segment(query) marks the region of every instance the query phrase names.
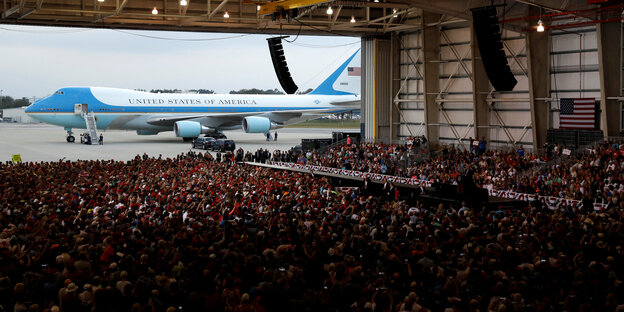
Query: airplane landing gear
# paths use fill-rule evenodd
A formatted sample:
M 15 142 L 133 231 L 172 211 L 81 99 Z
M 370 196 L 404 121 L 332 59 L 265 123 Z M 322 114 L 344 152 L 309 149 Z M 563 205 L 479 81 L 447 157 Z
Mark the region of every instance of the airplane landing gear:
M 68 143 L 72 143 L 75 142 L 75 136 L 74 138 L 73 133 L 70 128 L 66 128 L 65 130 L 67 131 L 67 135 L 66 139 Z
M 216 139 L 227 139 L 227 137 L 221 130 L 206 134 L 205 137 L 212 137 Z
M 190 142 L 196 139 L 198 137 L 183 137 L 183 142 Z

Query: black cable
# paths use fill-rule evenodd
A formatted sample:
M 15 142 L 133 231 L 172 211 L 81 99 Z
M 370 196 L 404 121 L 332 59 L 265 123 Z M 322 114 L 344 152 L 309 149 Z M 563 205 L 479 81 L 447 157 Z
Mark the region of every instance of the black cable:
M 291 40 L 287 40 L 285 37 L 284 40 L 285 41 L 289 43 L 292 43 L 296 41 L 298 38 L 301 32 L 302 28 L 303 25 L 300 22 L 300 27 L 296 36 L 295 39 Z
M 302 25 L 304 25 L 318 31 L 320 31 L 335 35 L 339 36 L 350 37 L 354 37 L 350 35 L 343 34 L 329 30 L 327 30 L 310 25 L 303 22 L 296 18 L 294 18 L 292 19 L 298 22 Z
M 224 40 L 245 37 L 252 34 L 242 34 L 233 36 L 218 38 L 171 38 L 154 36 L 135 33 L 130 32 L 121 30 L 120 29 L 110 28 L 111 30 L 122 33 L 135 36 L 153 39 L 165 40 L 174 41 L 188 41 L 190 42 L 209 41 Z

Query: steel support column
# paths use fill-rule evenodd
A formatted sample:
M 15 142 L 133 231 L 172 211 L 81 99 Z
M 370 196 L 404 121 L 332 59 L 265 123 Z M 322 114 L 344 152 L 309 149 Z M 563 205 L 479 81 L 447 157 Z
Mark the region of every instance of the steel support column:
M 390 92 L 391 96 L 389 104 L 391 111 L 389 124 L 390 128 L 389 138 L 394 141 L 399 139 L 398 135 L 400 131 L 401 115 L 398 105 L 393 101 L 394 95 L 398 93 L 401 85 L 400 68 L 400 59 L 401 45 L 397 34 L 393 33 L 391 37 L 391 61 L 390 66 L 391 88 Z
M 527 55 L 529 86 L 529 97 L 531 112 L 531 116 L 533 135 L 533 147 L 535 151 L 542 146 L 546 141 L 547 130 L 549 126 L 550 106 L 550 102 L 542 99 L 550 98 L 550 85 L 551 81 L 550 70 L 550 53 L 551 41 L 550 30 L 541 33 L 534 31 L 529 31 L 526 36 Z M 537 9 L 531 8 L 528 14 L 537 14 Z
M 597 24 L 597 33 L 599 60 L 599 64 L 601 92 L 601 128 L 605 137 L 619 135 L 621 127 L 621 112 L 620 103 L 616 100 L 607 98 L 620 96 L 620 90 L 621 84 L 620 80 L 621 68 L 621 64 L 622 40 L 621 35 L 622 25 L 620 21 L 616 22 L 601 23 Z
M 438 105 L 436 102 L 437 95 L 440 91 L 440 62 L 441 58 L 440 51 L 440 30 L 438 26 L 428 27 L 426 25 L 440 21 L 441 15 L 424 11 L 421 18 L 422 34 L 423 72 L 424 76 L 423 81 L 425 95 L 424 110 L 426 127 L 426 136 L 429 142 L 435 145 L 440 144 L 440 122 Z
M 391 117 L 393 110 L 393 105 L 392 78 L 391 73 L 392 69 L 392 46 L 390 37 L 385 36 L 375 38 L 375 114 L 376 118 L 375 139 L 387 142 L 391 142 Z
M 361 41 L 361 53 L 362 57 L 361 66 L 362 70 L 361 87 L 361 120 L 360 131 L 363 137 L 367 139 L 375 139 L 375 133 L 376 124 L 375 117 L 375 67 L 374 63 L 375 59 L 375 41 L 374 37 L 363 37 Z
M 480 53 L 475 32 L 472 24 L 470 28 L 471 34 L 472 68 L 472 81 L 473 103 L 474 134 L 476 138 L 481 138 L 485 137 L 489 142 L 490 130 L 490 119 L 489 106 L 487 100 L 488 94 L 490 91 L 490 86 L 487 74 L 484 67 Z

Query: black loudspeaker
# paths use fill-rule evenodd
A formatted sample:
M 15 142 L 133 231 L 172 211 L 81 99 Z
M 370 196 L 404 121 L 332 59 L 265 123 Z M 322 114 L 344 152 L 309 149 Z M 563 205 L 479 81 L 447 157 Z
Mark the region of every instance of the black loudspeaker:
M 275 71 L 281 86 L 287 94 L 293 94 L 297 91 L 298 87 L 293 80 L 289 71 L 285 57 L 283 47 L 281 41 L 283 37 L 276 37 L 272 38 L 267 39 L 271 56 Z
M 480 53 L 489 81 L 497 91 L 512 91 L 517 82 L 509 66 L 503 47 L 495 6 L 489 6 L 471 9 L 473 17 L 473 25 L 477 40 Z

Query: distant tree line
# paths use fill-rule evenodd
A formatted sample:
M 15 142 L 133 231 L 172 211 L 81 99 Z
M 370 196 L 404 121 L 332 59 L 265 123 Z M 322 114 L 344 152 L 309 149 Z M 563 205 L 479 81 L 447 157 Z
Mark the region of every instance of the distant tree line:
M 0 99 L 1 97 L 0 105 L 1 103 L 0 109 L 10 108 L 21 107 L 30 105 L 30 102 L 28 98 L 24 97 L 20 99 L 15 99 L 10 96 L 1 96 Z
M 253 88 L 251 89 L 241 89 L 237 91 L 232 90 L 228 93 L 231 94 L 284 94 L 283 92 L 278 90 L 277 88 L 273 89 L 262 90 L 262 89 Z
M 153 93 L 185 93 L 208 94 L 215 94 L 215 90 L 201 89 L 192 89 L 188 90 L 174 89 L 153 89 L 148 92 Z M 247 89 L 233 90 L 228 93 L 231 94 L 285 94 L 276 88 L 274 89 L 270 89 L 262 90 L 264 89 L 250 88 L 252 89 Z M 307 94 L 313 90 L 311 88 L 301 92 L 296 92 L 299 94 Z M 146 89 L 134 89 L 137 91 L 141 91 L 146 92 Z
M 185 93 L 206 94 L 215 94 L 214 90 L 202 89 L 192 89 L 188 90 L 174 89 L 153 89 L 148 92 L 153 93 Z M 138 91 L 146 91 L 143 89 L 135 89 Z

